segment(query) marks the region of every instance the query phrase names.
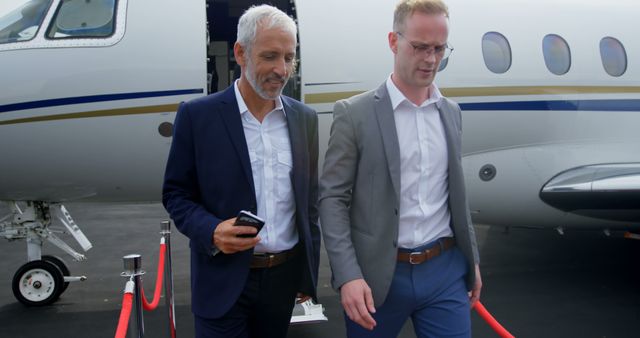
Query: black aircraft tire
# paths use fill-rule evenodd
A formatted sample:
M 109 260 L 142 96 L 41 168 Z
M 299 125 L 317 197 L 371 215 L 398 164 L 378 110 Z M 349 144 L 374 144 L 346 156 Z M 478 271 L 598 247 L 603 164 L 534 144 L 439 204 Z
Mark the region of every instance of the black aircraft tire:
M 52 263 L 44 260 L 38 260 L 29 262 L 21 266 L 16 272 L 13 278 L 12 284 L 12 288 L 14 295 L 18 301 L 27 306 L 43 306 L 48 305 L 56 301 L 62 292 L 64 282 L 63 275 L 59 268 Z
M 62 272 L 63 277 L 71 276 L 70 275 L 70 271 L 67 266 L 64 260 L 57 256 L 49 255 L 42 255 L 42 260 L 52 263 Z M 63 287 L 61 293 L 62 293 L 68 288 L 69 284 L 69 282 L 64 282 Z

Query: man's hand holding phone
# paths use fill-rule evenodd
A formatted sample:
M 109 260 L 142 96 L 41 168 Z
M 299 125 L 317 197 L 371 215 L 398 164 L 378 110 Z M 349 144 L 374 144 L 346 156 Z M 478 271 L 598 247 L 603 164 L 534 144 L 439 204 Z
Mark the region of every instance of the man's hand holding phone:
M 253 237 L 257 236 L 257 233 L 261 230 L 265 223 L 265 221 L 256 215 L 248 211 L 243 210 L 239 212 L 234 223 L 234 226 L 240 226 L 245 227 L 247 226 L 255 228 L 256 230 L 255 234 L 251 233 L 243 233 L 236 236 L 240 237 Z
M 257 234 L 264 224 L 264 221 L 252 214 L 242 210 L 237 217 L 226 220 L 218 224 L 213 235 L 213 244 L 221 251 L 226 254 L 230 254 L 247 250 L 253 247 L 261 240 Z M 249 218 L 254 219 L 248 223 Z

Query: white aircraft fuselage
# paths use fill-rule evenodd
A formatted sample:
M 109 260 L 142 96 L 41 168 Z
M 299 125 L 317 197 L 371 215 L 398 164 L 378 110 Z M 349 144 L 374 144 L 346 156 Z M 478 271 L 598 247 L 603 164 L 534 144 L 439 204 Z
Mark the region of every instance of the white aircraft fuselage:
M 463 111 L 463 162 L 473 221 L 487 224 L 530 227 L 633 228 L 639 226 L 638 207 L 604 206 L 611 177 L 616 181 L 623 205 L 640 191 L 640 58 L 640 41 L 633 34 L 640 6 L 632 1 L 601 2 L 591 1 L 474 1 L 450 0 L 450 44 L 456 49 L 435 81 L 443 93 L 459 103 Z M 53 22 L 61 0 L 51 0 L 41 23 L 11 37 L 0 24 L 0 60 L 0 191 L 0 200 L 58 202 L 82 199 L 101 201 L 160 201 L 165 164 L 171 141 L 170 132 L 178 103 L 208 94 L 207 68 L 217 68 L 219 90 L 229 85 L 233 61 L 229 51 L 235 40 L 233 22 L 252 1 L 224 2 L 206 1 L 118 0 L 113 15 L 112 33 L 105 37 L 72 37 L 86 33 L 70 19 Z M 395 1 L 335 0 L 322 1 L 298 0 L 293 6 L 287 1 L 276 2 L 295 16 L 299 25 L 299 74 L 292 81 L 293 93 L 319 112 L 321 159 L 326 149 L 334 101 L 377 87 L 392 73 L 393 59 L 386 37 L 391 28 Z M 483 54 L 483 38 L 488 33 L 498 33 L 508 40 L 510 56 L 506 72 L 496 73 L 487 68 Z M 570 48 L 570 68 L 560 76 L 549 71 L 543 53 L 544 40 L 549 34 L 561 37 Z M 604 37 L 612 37 L 623 44 L 627 59 L 623 74 L 614 77 L 605 71 L 599 47 Z M 567 171 L 569 176 L 584 166 L 590 174 L 573 180 L 559 177 L 556 184 L 548 185 L 553 178 Z M 596 189 L 596 175 L 607 164 L 602 191 Z M 59 31 L 50 37 L 52 26 Z

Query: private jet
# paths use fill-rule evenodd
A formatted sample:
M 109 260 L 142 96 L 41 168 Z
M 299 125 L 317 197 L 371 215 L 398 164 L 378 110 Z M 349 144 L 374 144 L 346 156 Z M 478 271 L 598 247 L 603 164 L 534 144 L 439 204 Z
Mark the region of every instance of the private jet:
M 27 262 L 13 275 L 14 296 L 24 304 L 35 306 L 53 303 L 71 282 L 83 279 L 72 275 L 60 259 L 42 253 L 43 242 L 50 242 L 80 261 L 87 257 L 62 240 L 53 224 L 59 222 L 85 252 L 92 246 L 64 206 L 64 202 L 82 200 L 109 202 L 160 201 L 165 163 L 172 138 L 173 121 L 178 104 L 226 88 L 238 76 L 233 52 L 237 21 L 244 10 L 259 1 L 239 0 L 162 1 L 158 0 L 4 0 L 0 8 L 0 126 L 0 200 L 10 205 L 10 213 L 0 220 L 0 236 L 10 240 L 27 240 Z M 640 227 L 640 61 L 640 43 L 633 28 L 640 13 L 640 4 L 631 0 L 602 1 L 586 0 L 485 0 L 447 0 L 451 13 L 450 44 L 455 50 L 441 65 L 436 81 L 444 94 L 458 102 L 463 110 L 463 163 L 473 221 L 483 224 L 557 229 L 636 230 Z M 395 1 L 337 0 L 270 0 L 297 20 L 299 27 L 298 68 L 284 92 L 312 106 L 319 113 L 321 157 L 326 149 L 334 101 L 375 88 L 391 74 L 393 58 L 387 43 Z

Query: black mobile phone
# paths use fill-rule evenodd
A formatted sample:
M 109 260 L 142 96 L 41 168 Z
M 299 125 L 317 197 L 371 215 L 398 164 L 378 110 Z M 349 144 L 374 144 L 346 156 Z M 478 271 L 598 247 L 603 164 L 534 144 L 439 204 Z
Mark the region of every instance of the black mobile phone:
M 265 221 L 256 215 L 248 211 L 243 210 L 238 213 L 234 226 L 251 226 L 257 229 L 256 234 L 245 234 L 237 235 L 237 237 L 255 237 L 260 230 L 261 230 L 265 223 Z

